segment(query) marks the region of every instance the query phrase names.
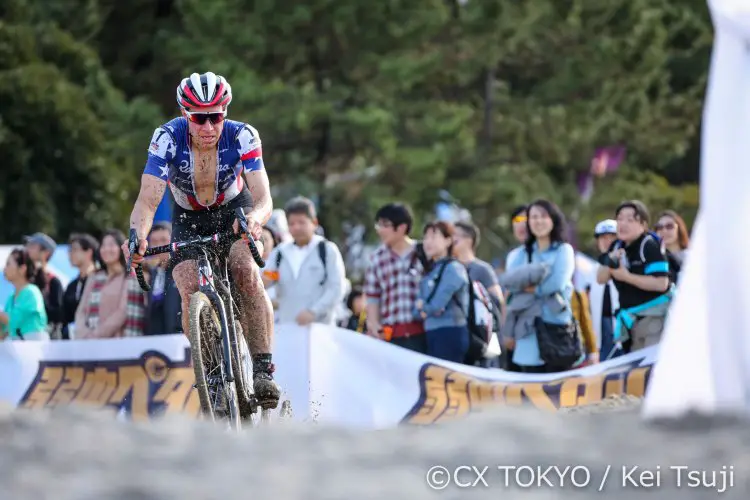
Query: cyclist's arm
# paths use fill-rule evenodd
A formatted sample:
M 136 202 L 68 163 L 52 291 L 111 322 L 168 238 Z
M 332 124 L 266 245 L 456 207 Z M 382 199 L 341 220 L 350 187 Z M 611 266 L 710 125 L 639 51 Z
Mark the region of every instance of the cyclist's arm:
M 140 192 L 131 214 L 130 228 L 135 229 L 139 240 L 145 240 L 151 228 L 155 213 L 164 195 L 167 184 L 169 162 L 173 159 L 176 146 L 170 134 L 163 128 L 159 127 L 154 132 L 148 152 L 147 161 L 142 175 Z
M 237 146 L 243 166 L 244 178 L 253 200 L 253 207 L 247 215 L 262 225 L 266 224 L 270 218 L 273 209 L 268 176 L 264 164 L 262 154 L 262 145 L 258 131 L 250 125 L 244 125 L 237 138 Z
M 138 236 L 139 240 L 145 240 L 151 228 L 156 211 L 165 193 L 167 182 L 149 174 L 143 174 L 141 180 L 141 186 L 139 194 L 131 214 L 130 224 L 130 228 L 135 229 Z
M 255 219 L 259 224 L 263 225 L 267 223 L 271 216 L 273 208 L 272 197 L 271 199 L 269 180 L 265 169 L 244 172 L 245 181 L 252 197 L 253 203 L 252 210 L 246 215 Z

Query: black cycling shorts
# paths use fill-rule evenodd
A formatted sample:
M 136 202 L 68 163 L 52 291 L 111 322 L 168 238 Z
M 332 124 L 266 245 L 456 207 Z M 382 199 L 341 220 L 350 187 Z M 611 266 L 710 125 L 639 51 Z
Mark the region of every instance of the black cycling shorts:
M 252 198 L 246 187 L 242 192 L 229 203 L 212 210 L 192 211 L 184 209 L 178 205 L 174 205 L 171 242 L 183 241 L 198 237 L 204 237 L 219 233 L 231 231 L 233 223 L 236 218 L 235 212 L 237 208 L 242 207 L 246 214 L 252 206 Z M 198 248 L 187 248 L 176 251 L 170 259 L 168 269 L 170 273 L 177 264 L 185 260 L 196 260 L 203 254 Z M 222 244 L 214 244 L 212 249 L 222 255 L 227 256 L 233 241 Z

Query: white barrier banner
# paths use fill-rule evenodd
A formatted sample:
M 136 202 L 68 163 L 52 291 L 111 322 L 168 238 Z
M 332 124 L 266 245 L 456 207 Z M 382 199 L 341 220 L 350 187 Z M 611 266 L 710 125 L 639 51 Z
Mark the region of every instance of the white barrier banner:
M 561 407 L 572 407 L 596 402 L 612 394 L 629 394 L 640 397 L 644 395 L 652 367 L 656 360 L 658 345 L 592 366 L 555 374 L 522 374 L 474 367 L 443 361 L 342 329 L 314 325 L 311 330 L 310 347 L 311 401 L 319 406 L 318 421 L 354 427 L 385 428 L 400 424 L 428 425 L 462 417 L 487 405 L 502 404 L 514 406 L 530 404 L 542 410 L 553 411 Z
M 187 338 L 183 334 L 119 339 L 55 341 L 26 341 L 0 342 L 0 400 L 9 402 L 17 406 L 31 409 L 73 404 L 83 404 L 104 408 L 138 421 L 161 414 L 182 413 L 198 417 L 200 405 L 198 395 L 193 386 L 195 381 Z M 302 420 L 308 417 L 309 395 L 307 343 L 308 333 L 306 328 L 291 326 L 276 332 L 275 344 L 278 352 L 273 358 L 277 368 L 275 377 L 284 389 L 284 398 L 291 400 L 295 418 Z
M 460 417 L 491 404 L 519 405 L 530 404 L 547 411 L 595 402 L 611 394 L 643 396 L 658 349 L 653 347 L 593 366 L 558 374 L 531 375 L 471 367 L 435 359 L 347 330 L 320 325 L 305 328 L 294 325 L 277 325 L 274 337 L 275 378 L 292 404 L 294 418 L 301 421 L 314 420 L 321 423 L 363 428 L 386 428 L 401 424 L 429 425 Z M 25 408 L 40 408 L 72 404 L 94 405 L 139 420 L 166 413 L 181 413 L 198 416 L 199 406 L 187 339 L 182 334 L 124 339 L 38 342 L 0 342 L 0 399 Z

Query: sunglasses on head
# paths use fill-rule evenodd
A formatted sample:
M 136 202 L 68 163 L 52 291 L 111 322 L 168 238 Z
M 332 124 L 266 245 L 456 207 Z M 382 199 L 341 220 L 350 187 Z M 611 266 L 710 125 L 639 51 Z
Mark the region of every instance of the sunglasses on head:
M 676 225 L 675 223 L 671 223 L 660 224 L 656 224 L 655 226 L 655 230 L 658 231 L 662 229 L 671 230 L 675 229 Z
M 222 112 L 215 112 L 211 113 L 201 112 L 186 112 L 187 118 L 192 122 L 201 125 L 205 124 L 207 120 L 208 121 L 215 125 L 224 121 L 226 115 L 226 111 Z

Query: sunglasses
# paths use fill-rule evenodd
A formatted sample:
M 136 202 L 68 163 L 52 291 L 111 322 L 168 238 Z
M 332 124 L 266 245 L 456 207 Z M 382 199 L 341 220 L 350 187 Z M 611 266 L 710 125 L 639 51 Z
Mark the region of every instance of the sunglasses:
M 671 230 L 675 229 L 676 225 L 677 224 L 671 223 L 667 223 L 665 224 L 656 224 L 654 227 L 656 231 L 663 230 L 661 229 Z
M 521 215 L 520 215 L 513 218 L 512 221 L 513 224 L 518 223 L 525 222 L 528 220 L 527 216 Z
M 215 125 L 219 123 L 223 122 L 226 116 L 226 111 L 222 112 L 207 113 L 201 112 L 189 112 L 185 112 L 190 121 L 199 125 L 203 125 L 208 121 Z

